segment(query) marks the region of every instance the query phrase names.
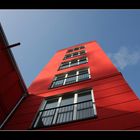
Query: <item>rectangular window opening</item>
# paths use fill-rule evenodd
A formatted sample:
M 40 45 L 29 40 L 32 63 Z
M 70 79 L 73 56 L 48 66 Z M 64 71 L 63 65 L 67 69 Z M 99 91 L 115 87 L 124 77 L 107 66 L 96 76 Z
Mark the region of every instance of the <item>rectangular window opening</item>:
M 76 121 L 91 118 L 95 118 L 95 117 L 97 114 L 95 104 L 93 90 L 91 89 L 87 89 L 89 90 L 81 90 L 73 92 L 63 94 L 63 95 L 55 97 L 53 97 L 50 99 L 45 99 L 43 102 L 44 106 L 41 106 L 36 118 L 33 124 L 33 128 L 46 127 L 54 125 L 62 124 L 64 123 Z

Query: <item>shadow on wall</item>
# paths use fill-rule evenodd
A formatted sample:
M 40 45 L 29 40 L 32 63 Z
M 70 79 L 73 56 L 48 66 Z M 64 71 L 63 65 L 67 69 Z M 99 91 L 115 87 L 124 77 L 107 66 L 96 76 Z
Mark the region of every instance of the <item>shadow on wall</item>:
M 41 128 L 44 129 L 52 129 L 57 130 L 55 129 L 66 130 L 114 130 L 135 129 L 140 129 L 140 104 L 139 100 L 135 99 L 133 101 L 124 103 L 120 105 L 122 107 L 117 106 L 117 105 L 105 107 L 96 106 L 97 110 L 97 118 L 87 120 L 83 120 L 75 122 L 71 122 L 57 126 L 53 126 L 46 128 Z M 7 124 L 5 125 L 4 129 L 9 130 L 26 130 L 31 128 L 31 125 L 33 121 L 43 99 L 42 97 L 35 95 L 29 95 L 22 103 L 18 108 L 15 113 L 11 118 Z
M 30 85 L 28 89 L 29 93 L 30 94 L 34 94 L 41 93 L 47 91 L 50 86 L 51 86 L 52 80 L 51 78 L 45 78 L 41 80 L 38 80 L 34 82 Z

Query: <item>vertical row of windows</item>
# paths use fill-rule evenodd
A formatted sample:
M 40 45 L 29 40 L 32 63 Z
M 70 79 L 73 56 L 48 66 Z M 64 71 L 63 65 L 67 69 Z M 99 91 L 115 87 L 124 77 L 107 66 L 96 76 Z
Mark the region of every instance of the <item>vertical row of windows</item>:
M 70 93 L 66 93 L 61 96 L 53 97 L 44 100 L 37 115 L 36 119 L 33 125 L 33 128 L 44 127 L 46 127 L 58 124 L 62 124 L 68 122 L 90 118 L 92 118 L 96 116 L 96 110 L 94 98 L 93 91 L 92 89 L 86 89 L 88 90 L 84 90 L 74 91 Z M 55 75 L 55 76 L 50 87 L 50 88 L 54 88 L 82 81 L 87 80 L 91 78 L 89 68 L 83 68 L 66 72 L 61 74 Z M 83 57 L 71 60 L 66 62 L 62 62 L 59 68 L 59 70 L 86 63 L 88 62 L 87 57 Z M 64 59 L 72 58 L 73 57 L 82 55 L 86 53 L 85 50 L 81 50 L 85 48 L 84 46 L 80 46 L 73 49 L 68 50 L 67 53 L 71 53 L 65 55 Z M 80 50 L 81 51 L 77 51 L 78 50 Z M 72 52 L 76 51 L 78 52 Z
M 62 96 L 52 98 L 44 100 L 42 107 L 41 107 L 36 120 L 33 126 L 34 128 L 39 127 L 44 127 L 53 125 L 58 124 L 84 119 L 94 117 L 96 116 L 96 111 L 93 92 L 92 90 L 84 90 L 82 91 L 78 91 L 67 94 L 65 94 Z

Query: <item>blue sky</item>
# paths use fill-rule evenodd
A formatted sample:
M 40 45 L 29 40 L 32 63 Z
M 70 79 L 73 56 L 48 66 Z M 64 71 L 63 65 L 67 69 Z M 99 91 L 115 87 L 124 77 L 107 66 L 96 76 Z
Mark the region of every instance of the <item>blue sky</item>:
M 23 77 L 27 86 L 28 87 L 33 80 L 53 56 L 57 50 L 81 43 L 94 40 L 98 41 L 98 42 L 114 63 L 121 72 L 131 87 L 140 98 L 140 74 L 139 76 L 140 68 L 140 10 L 90 10 L 82 9 L 80 10 L 0 10 L 0 19 L 9 42 L 9 44 L 20 42 L 21 44 L 20 46 L 12 49 L 14 55 Z

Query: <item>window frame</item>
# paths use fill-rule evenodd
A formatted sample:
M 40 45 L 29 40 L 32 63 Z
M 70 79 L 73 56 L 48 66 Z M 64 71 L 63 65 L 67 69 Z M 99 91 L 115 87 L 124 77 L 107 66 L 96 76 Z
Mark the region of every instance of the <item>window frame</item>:
M 68 49 L 66 53 L 70 53 L 75 51 L 85 49 L 85 46 L 84 45 L 70 49 Z
M 63 70 L 63 69 L 66 69 L 74 66 L 78 66 L 79 65 L 85 64 L 88 63 L 88 57 L 87 56 L 84 56 L 76 59 L 73 59 L 69 61 L 63 62 L 60 64 L 60 66 L 58 70 Z M 76 60 L 77 61 L 77 64 L 74 65 L 72 65 L 72 61 Z M 86 61 L 84 63 L 80 63 L 82 59 L 86 59 Z M 65 65 L 64 64 L 66 63 L 69 63 L 67 64 L 67 67 L 64 67 Z M 64 65 L 64 66 L 63 65 Z M 64 67 L 64 68 L 63 68 Z
M 53 79 L 53 80 L 49 88 L 50 89 L 57 88 L 68 85 L 80 82 L 84 82 L 83 81 L 91 79 L 90 67 L 89 69 L 89 67 L 85 67 L 83 68 L 78 69 L 70 71 L 69 71 L 65 73 L 63 73 L 56 75 L 55 76 Z M 66 80 L 69 78 L 73 78 L 71 77 L 76 77 L 76 82 L 71 82 L 73 83 L 66 84 Z M 89 77 L 90 78 L 81 80 L 77 79 L 81 76 L 79 75 L 85 75 L 83 74 L 88 74 Z M 59 85 L 61 86 L 55 86 L 55 84 L 57 81 L 61 81 L 59 80 L 63 80 L 62 84 Z M 71 72 L 75 72 L 77 73 L 73 76 L 68 77 L 68 73 L 70 73 Z M 80 69 L 81 70 L 87 70 L 88 72 L 89 73 L 85 73 L 79 74 Z M 57 80 L 57 76 L 59 76 L 60 75 L 65 75 L 64 78 L 61 78 Z
M 73 91 L 57 95 L 56 95 L 43 99 L 39 108 L 31 125 L 31 129 L 46 128 L 54 126 L 60 125 L 77 122 L 90 119 L 94 119 L 97 118 L 97 112 L 95 99 L 94 94 L 94 92 L 92 88 L 84 88 L 86 89 L 82 89 L 75 91 Z M 77 108 L 78 94 L 81 94 L 83 92 L 88 92 L 86 91 L 90 91 L 91 98 L 90 100 L 86 100 L 79 103 L 83 103 L 91 100 L 92 104 L 94 115 L 80 119 L 77 119 L 76 116 L 78 112 Z M 72 104 L 73 106 L 73 117 L 72 115 L 73 120 L 64 122 L 57 123 L 58 112 L 60 107 L 64 107 L 62 106 L 60 106 L 63 98 L 65 96 L 70 94 L 73 94 L 74 99 Z M 47 100 L 52 99 L 56 99 L 54 98 L 58 98 L 57 106 L 54 108 L 58 111 L 55 111 L 54 118 L 53 116 L 52 124 L 47 126 L 38 127 L 37 125 L 41 116 L 41 114 L 39 117 L 40 111 L 41 113 L 41 110 L 43 115 L 43 110 L 44 110 L 45 113 L 45 109 L 43 109 L 41 108 L 44 108 L 46 106 Z M 72 105 L 70 104 L 66 105 L 68 106 Z M 47 110 L 49 110 L 48 108 Z
M 63 59 L 64 60 L 76 57 L 83 55 L 85 55 L 87 53 L 86 50 L 82 50 L 68 54 L 65 55 Z M 78 53 L 78 55 L 73 56 L 74 53 Z M 70 55 L 70 57 L 66 58 L 66 57 Z M 84 52 L 83 54 L 81 53 Z

